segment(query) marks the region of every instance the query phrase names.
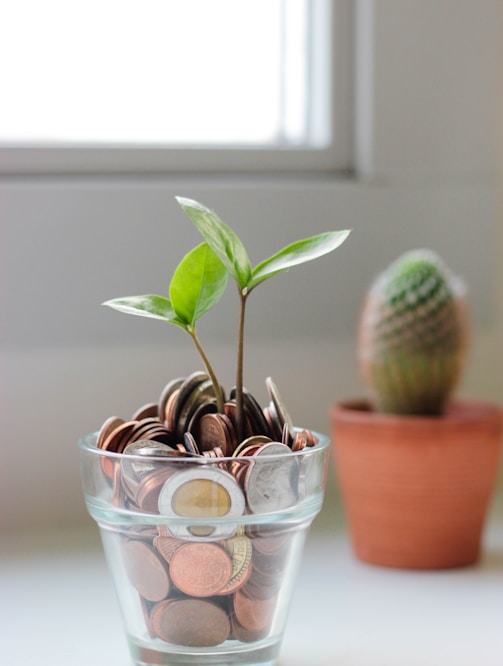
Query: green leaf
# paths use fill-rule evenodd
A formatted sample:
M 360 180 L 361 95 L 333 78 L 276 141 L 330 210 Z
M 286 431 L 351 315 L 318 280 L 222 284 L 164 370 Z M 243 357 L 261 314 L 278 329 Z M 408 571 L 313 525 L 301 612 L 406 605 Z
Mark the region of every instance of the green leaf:
M 235 232 L 227 225 L 211 210 L 196 201 L 182 197 L 176 197 L 177 201 L 196 227 L 202 236 L 218 257 L 227 270 L 237 283 L 241 290 L 247 286 L 251 276 L 251 263 L 243 244 Z
M 186 323 L 180 319 L 175 312 L 170 301 L 166 297 L 155 295 L 143 295 L 119 298 L 106 301 L 102 304 L 124 313 L 129 314 L 163 320 L 186 329 Z
M 323 233 L 294 243 L 287 246 L 274 255 L 260 263 L 253 269 L 251 278 L 247 286 L 249 291 L 265 280 L 280 272 L 284 271 L 296 265 L 307 262 L 322 256 L 334 250 L 344 242 L 350 233 L 350 230 L 343 230 Z
M 227 282 L 227 273 L 223 264 L 207 243 L 202 243 L 187 254 L 182 260 L 176 269 L 171 281 L 169 292 L 172 306 L 177 316 L 188 326 L 193 326 L 196 321 L 219 301 L 225 290 Z

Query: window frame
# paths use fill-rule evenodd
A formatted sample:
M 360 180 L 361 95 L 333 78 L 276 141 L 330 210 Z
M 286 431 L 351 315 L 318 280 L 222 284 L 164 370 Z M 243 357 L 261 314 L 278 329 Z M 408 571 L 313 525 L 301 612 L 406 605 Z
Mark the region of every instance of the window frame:
M 314 32 L 320 32 L 320 39 L 311 51 L 312 71 L 320 73 L 319 79 L 312 82 L 314 92 L 319 98 L 315 107 L 325 116 L 309 119 L 314 125 L 318 120 L 328 128 L 329 137 L 327 145 L 313 146 L 283 146 L 278 147 L 250 145 L 203 146 L 193 145 L 74 143 L 42 143 L 0 142 L 0 175 L 87 175 L 156 174 L 297 173 L 326 173 L 349 172 L 352 156 L 352 53 L 354 26 L 351 0 L 309 0 Z M 329 68 L 318 67 L 318 62 L 326 57 L 329 63 Z

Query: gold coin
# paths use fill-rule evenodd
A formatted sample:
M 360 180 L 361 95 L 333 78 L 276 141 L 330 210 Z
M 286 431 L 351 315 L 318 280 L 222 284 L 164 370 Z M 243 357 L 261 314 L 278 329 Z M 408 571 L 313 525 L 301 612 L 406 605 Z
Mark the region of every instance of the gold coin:
M 177 472 L 166 481 L 158 497 L 158 507 L 161 515 L 183 518 L 183 522 L 174 522 L 170 527 L 170 533 L 174 536 L 190 539 L 212 537 L 216 539 L 230 537 L 236 532 L 237 526 L 231 523 L 213 525 L 209 519 L 223 517 L 236 518 L 243 515 L 246 504 L 244 494 L 232 475 L 223 470 L 205 465 L 198 465 L 197 469 L 187 469 Z
M 178 488 L 173 495 L 172 506 L 175 513 L 180 516 L 188 517 L 217 516 L 223 516 L 228 513 L 231 505 L 231 500 L 228 491 L 220 484 L 208 479 L 197 478 L 187 482 Z
M 251 540 L 247 537 L 243 535 L 237 535 L 225 541 L 225 547 L 231 557 L 232 563 L 232 572 L 231 577 L 227 585 L 220 591 L 219 595 L 224 595 L 233 593 L 245 584 L 249 578 L 252 570 L 252 552 L 253 552 Z

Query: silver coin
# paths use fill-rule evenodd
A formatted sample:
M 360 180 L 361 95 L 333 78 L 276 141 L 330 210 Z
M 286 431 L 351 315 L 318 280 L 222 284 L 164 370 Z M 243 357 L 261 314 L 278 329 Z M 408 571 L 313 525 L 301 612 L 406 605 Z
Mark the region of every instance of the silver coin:
M 184 441 L 184 445 L 187 451 L 188 452 L 194 455 L 200 455 L 196 440 L 190 432 L 185 432 L 183 436 Z
M 167 451 L 173 451 L 172 447 L 150 439 L 141 439 L 127 444 L 122 453 L 126 455 L 151 455 L 153 456 L 158 455 L 162 456 Z
M 228 538 L 236 533 L 238 526 L 232 519 L 241 517 L 245 510 L 246 502 L 243 492 L 232 475 L 222 469 L 199 464 L 197 469 L 186 469 L 175 473 L 165 482 L 159 494 L 158 507 L 160 515 L 175 517 L 179 520 L 166 524 L 172 536 L 193 540 L 199 540 Z M 210 518 L 218 518 L 219 522 L 212 524 Z
M 287 424 L 289 434 L 292 439 L 295 435 L 294 425 L 285 404 L 281 397 L 278 389 L 271 377 L 267 377 L 265 381 L 267 390 L 280 421 L 280 429 L 283 430 L 284 424 Z
M 253 456 L 253 463 L 247 472 L 244 482 L 248 506 L 252 513 L 269 513 L 283 510 L 295 504 L 298 498 L 298 481 L 299 473 L 298 462 L 295 456 L 283 457 L 287 454 L 291 454 L 291 450 L 285 444 L 273 442 L 262 446 Z M 270 460 L 268 456 L 274 456 Z
M 134 499 L 140 481 L 145 476 L 155 470 L 159 466 L 154 462 L 149 462 L 148 458 L 153 456 L 160 457 L 165 457 L 173 455 L 173 449 L 167 445 L 151 440 L 139 440 L 130 443 L 125 447 L 121 461 L 121 476 L 124 489 L 127 495 Z M 141 456 L 145 458 L 145 462 L 129 457 L 133 455 L 136 456 Z

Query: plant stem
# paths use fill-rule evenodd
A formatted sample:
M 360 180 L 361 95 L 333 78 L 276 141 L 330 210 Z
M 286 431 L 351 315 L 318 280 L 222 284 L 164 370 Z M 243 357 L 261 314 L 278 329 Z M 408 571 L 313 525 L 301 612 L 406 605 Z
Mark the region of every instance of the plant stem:
M 245 315 L 246 303 L 249 293 L 247 289 L 239 290 L 240 300 L 240 310 L 238 336 L 237 365 L 236 368 L 236 427 L 238 442 L 242 442 L 244 435 L 244 418 L 243 395 L 243 377 L 244 355 L 244 335 Z
M 186 329 L 189 334 L 192 338 L 201 357 L 213 385 L 214 390 L 217 403 L 217 408 L 219 413 L 223 413 L 224 409 L 224 404 L 223 395 L 220 383 L 218 381 L 208 358 L 196 334 L 195 326 Z

